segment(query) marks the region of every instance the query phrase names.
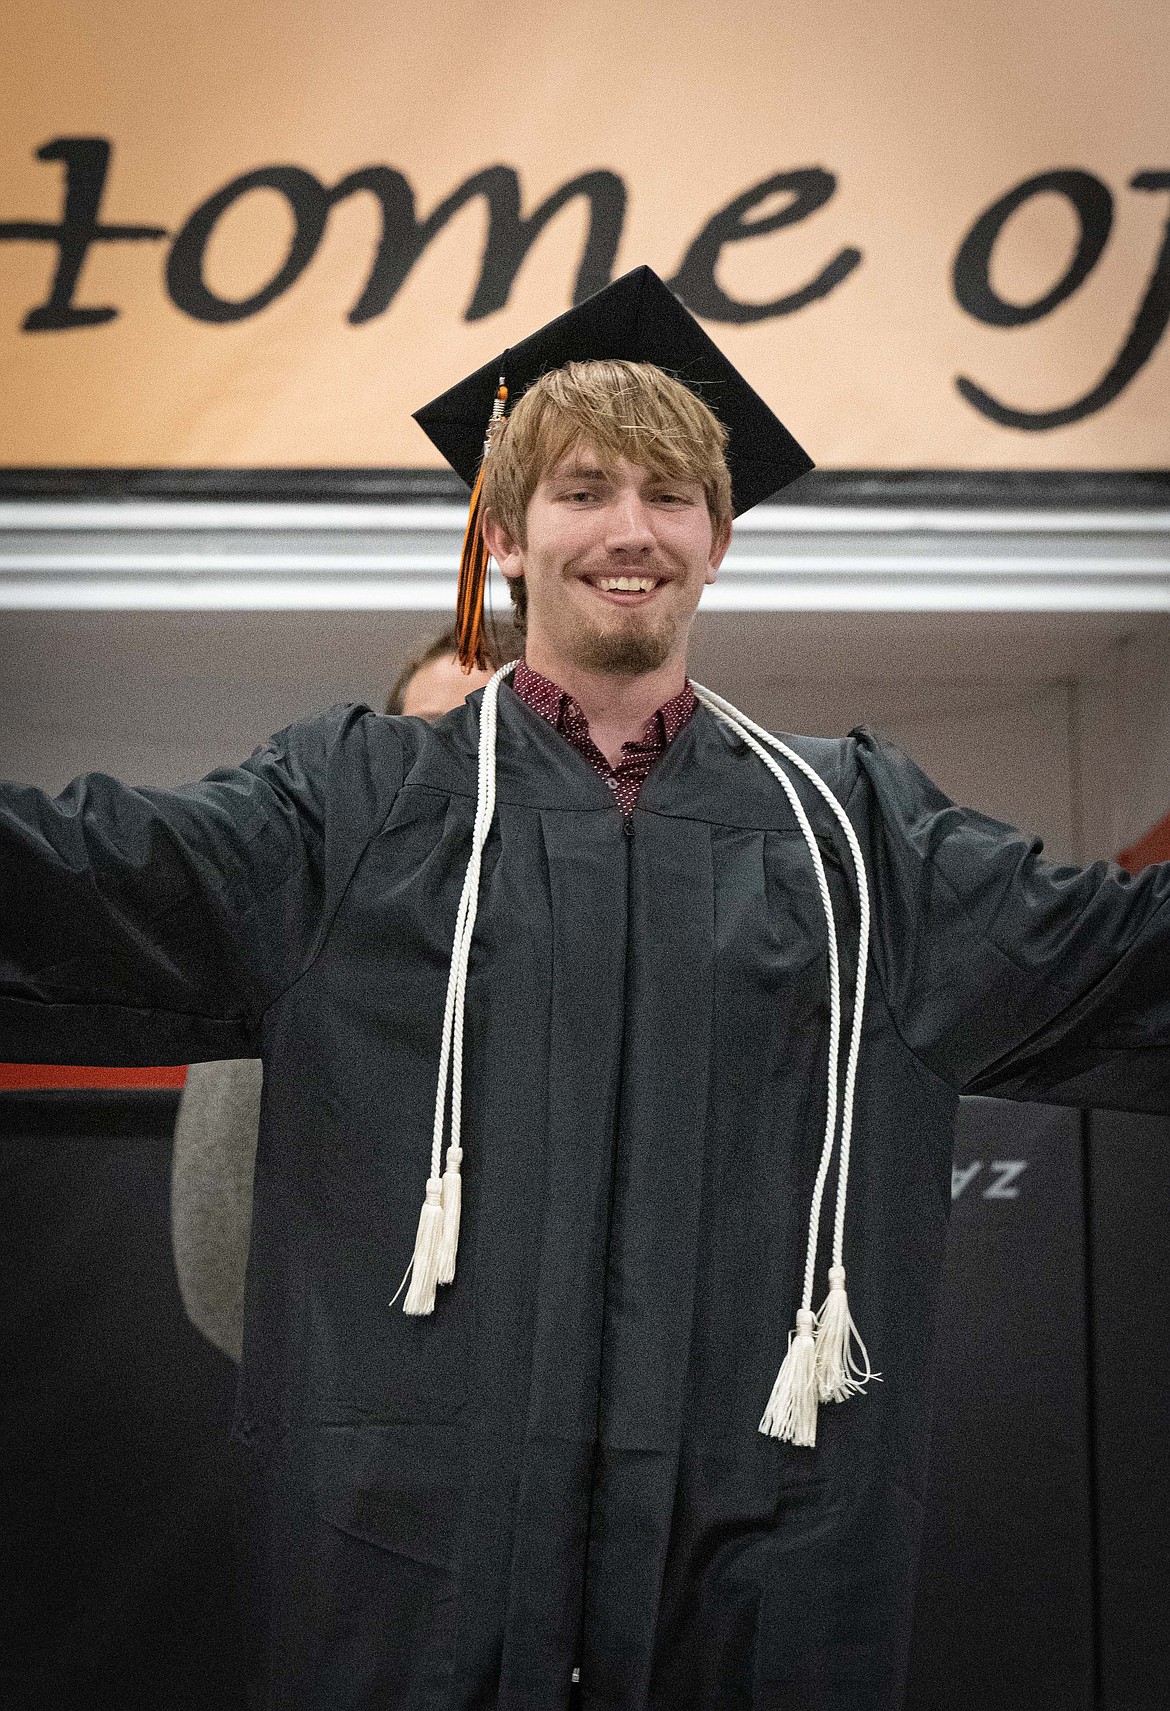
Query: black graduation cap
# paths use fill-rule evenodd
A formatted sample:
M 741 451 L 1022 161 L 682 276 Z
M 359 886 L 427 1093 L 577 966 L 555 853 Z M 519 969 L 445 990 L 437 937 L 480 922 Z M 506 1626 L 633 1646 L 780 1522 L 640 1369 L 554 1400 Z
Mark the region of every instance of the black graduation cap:
M 414 418 L 467 485 L 474 486 L 482 458 L 485 433 L 502 376 L 513 404 L 540 375 L 575 361 L 609 359 L 652 362 L 688 386 L 707 404 L 728 430 L 727 460 L 731 477 L 734 515 L 738 515 L 780 490 L 813 467 L 812 460 L 762 399 L 731 364 L 684 306 L 650 268 L 642 265 L 552 321 L 414 413 Z
M 505 397 L 514 403 L 539 376 L 574 361 L 609 359 L 650 362 L 676 377 L 707 404 L 728 430 L 727 461 L 731 478 L 733 514 L 738 515 L 809 471 L 813 461 L 655 273 L 646 266 L 635 269 L 554 320 L 416 412 L 414 418 L 473 492 L 460 561 L 456 615 L 458 656 L 465 670 L 488 665 L 483 632 L 483 604 L 489 560 L 481 529 L 482 468 L 488 427 L 502 415 Z

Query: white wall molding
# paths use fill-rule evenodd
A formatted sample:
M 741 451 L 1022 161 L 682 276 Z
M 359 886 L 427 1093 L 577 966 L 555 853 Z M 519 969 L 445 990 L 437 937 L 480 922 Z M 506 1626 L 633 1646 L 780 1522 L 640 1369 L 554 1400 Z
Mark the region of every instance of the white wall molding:
M 0 609 L 144 611 L 450 611 L 465 512 L 451 505 L 141 501 L 13 501 L 0 503 Z M 731 612 L 1170 612 L 1170 511 L 1104 512 L 761 506 L 740 521 L 719 582 L 704 596 L 706 610 Z

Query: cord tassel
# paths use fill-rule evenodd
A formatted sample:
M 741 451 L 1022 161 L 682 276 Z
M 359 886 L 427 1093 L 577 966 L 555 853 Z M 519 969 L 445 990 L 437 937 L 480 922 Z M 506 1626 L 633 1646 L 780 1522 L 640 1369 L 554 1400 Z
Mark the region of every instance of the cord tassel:
M 780 1369 L 759 1427 L 762 1433 L 801 1447 L 815 1447 L 817 1422 L 816 1347 L 814 1336 L 814 1315 L 809 1308 L 798 1310 L 796 1329 L 790 1333 L 788 1350 Z
M 411 1280 L 403 1308 L 404 1313 L 414 1316 L 425 1316 L 434 1312 L 438 1266 L 443 1217 L 441 1201 L 442 1183 L 440 1178 L 432 1177 L 427 1180 L 425 1201 L 421 1208 L 411 1269 Z
M 452 1145 L 447 1152 L 446 1168 L 442 1181 L 442 1222 L 437 1269 L 437 1283 L 449 1284 L 454 1280 L 461 1216 L 461 1172 L 462 1148 Z
M 867 1351 L 850 1313 L 845 1285 L 845 1267 L 835 1264 L 829 1269 L 830 1291 L 816 1319 L 816 1387 L 820 1401 L 845 1401 L 849 1396 L 862 1392 L 871 1379 L 880 1380 L 880 1375 L 872 1371 Z

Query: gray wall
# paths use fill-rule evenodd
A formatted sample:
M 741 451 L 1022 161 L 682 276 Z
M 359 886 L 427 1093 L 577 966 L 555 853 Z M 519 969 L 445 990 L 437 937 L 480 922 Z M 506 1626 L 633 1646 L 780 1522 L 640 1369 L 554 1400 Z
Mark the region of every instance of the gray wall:
M 716 613 L 698 618 L 692 672 L 777 729 L 832 733 L 869 723 L 897 740 L 951 796 L 1044 836 L 1051 853 L 1067 860 L 1109 855 L 1139 836 L 1170 807 L 1170 619 L 1138 614 Z M 244 756 L 271 731 L 312 709 L 355 698 L 380 706 L 401 662 L 442 624 L 442 614 L 426 612 L 8 612 L 0 613 L 0 774 L 57 789 L 78 771 L 99 769 L 138 783 L 173 784 Z

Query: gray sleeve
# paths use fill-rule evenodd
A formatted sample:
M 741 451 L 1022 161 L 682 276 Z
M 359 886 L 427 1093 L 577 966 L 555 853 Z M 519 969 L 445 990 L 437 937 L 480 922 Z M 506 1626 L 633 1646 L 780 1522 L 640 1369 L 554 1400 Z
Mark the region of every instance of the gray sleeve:
M 252 1194 L 263 1072 L 258 1059 L 236 1059 L 190 1065 L 175 1126 L 171 1195 L 173 1252 L 181 1296 L 190 1320 L 214 1345 L 237 1362 L 241 1359 L 244 1287 L 251 1226 Z

